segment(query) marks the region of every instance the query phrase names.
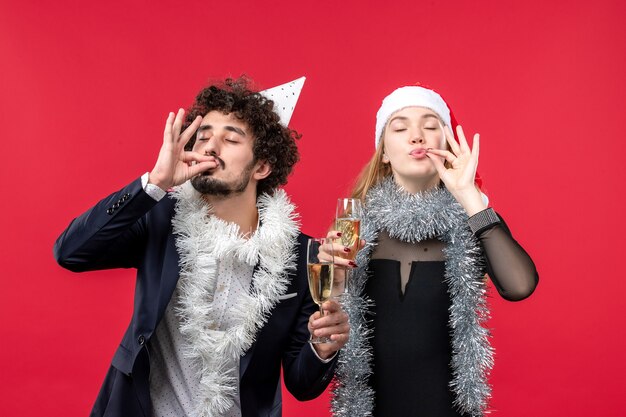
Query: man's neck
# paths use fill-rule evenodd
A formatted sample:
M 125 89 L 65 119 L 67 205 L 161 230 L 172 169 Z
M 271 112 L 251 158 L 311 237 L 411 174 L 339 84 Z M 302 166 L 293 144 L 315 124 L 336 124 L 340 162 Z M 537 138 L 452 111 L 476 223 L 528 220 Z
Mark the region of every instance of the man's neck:
M 256 204 L 257 203 L 256 189 L 248 187 L 244 192 L 238 194 L 226 196 L 203 195 L 203 199 L 211 206 L 213 215 L 227 222 L 237 224 L 241 235 L 248 237 L 252 235 L 256 230 L 258 223 L 258 210 Z

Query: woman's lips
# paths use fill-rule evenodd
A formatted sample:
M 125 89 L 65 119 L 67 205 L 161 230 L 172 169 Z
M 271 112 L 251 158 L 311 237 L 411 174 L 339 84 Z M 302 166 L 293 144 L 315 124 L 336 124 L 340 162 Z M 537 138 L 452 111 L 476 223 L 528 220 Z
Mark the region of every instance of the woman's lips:
M 409 155 L 414 158 L 416 159 L 420 159 L 427 158 L 425 149 L 418 148 L 411 151 Z

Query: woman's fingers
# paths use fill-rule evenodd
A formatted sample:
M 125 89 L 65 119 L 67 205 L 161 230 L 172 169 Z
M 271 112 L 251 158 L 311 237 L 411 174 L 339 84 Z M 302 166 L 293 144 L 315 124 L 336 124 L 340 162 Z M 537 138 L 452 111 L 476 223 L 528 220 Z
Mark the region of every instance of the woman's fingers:
M 429 154 L 428 153 L 436 155 L 442 157 L 447 161 L 452 164 L 457 158 L 458 157 L 450 152 L 451 151 L 437 149 L 433 148 L 429 148 L 428 150 L 427 148 L 427 155 Z M 437 158 L 431 158 L 433 160 Z
M 455 155 L 460 155 L 461 151 L 459 144 L 455 141 L 454 135 L 450 127 L 446 126 L 444 129 L 445 137 L 448 144 L 450 148 Z
M 478 159 L 480 147 L 480 134 L 476 133 L 473 138 L 472 150 L 471 153 L 473 158 L 477 161 Z
M 432 162 L 436 169 L 441 180 L 443 181 L 446 174 L 447 169 L 441 159 L 437 156 L 433 156 L 435 152 L 427 151 L 426 155 Z
M 461 125 L 457 125 L 456 129 L 457 133 L 457 138 L 459 139 L 459 143 L 461 152 L 471 153 L 471 150 L 465 137 L 463 129 Z
M 343 258 L 337 255 L 331 256 L 329 252 L 320 250 L 318 257 L 322 262 L 333 262 L 336 267 L 346 267 L 350 268 L 357 267 L 353 260 Z
M 332 230 L 328 232 L 326 237 L 329 239 L 336 239 L 341 237 L 341 232 L 336 230 Z

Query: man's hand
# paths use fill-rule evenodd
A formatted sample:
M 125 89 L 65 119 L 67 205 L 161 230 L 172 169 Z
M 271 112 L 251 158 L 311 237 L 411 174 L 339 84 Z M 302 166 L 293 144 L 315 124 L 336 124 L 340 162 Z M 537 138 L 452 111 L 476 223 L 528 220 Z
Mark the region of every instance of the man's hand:
M 191 178 L 207 170 L 216 168 L 219 164 L 213 157 L 190 151 L 185 152 L 184 147 L 193 135 L 200 126 L 203 117 L 198 116 L 188 128 L 181 135 L 181 129 L 183 124 L 185 111 L 180 108 L 176 115 L 171 111 L 168 117 L 165 126 L 163 143 L 154 167 L 150 172 L 148 182 L 158 186 L 165 191 L 174 186 L 179 185 Z
M 313 337 L 329 337 L 334 343 L 330 343 L 312 344 L 320 358 L 325 359 L 330 357 L 347 343 L 350 329 L 348 321 L 348 315 L 343 310 L 338 302 L 334 300 L 330 300 L 321 304 L 324 311 L 324 316 L 320 318 L 320 312 L 315 312 L 310 318 L 308 324 L 309 331 Z

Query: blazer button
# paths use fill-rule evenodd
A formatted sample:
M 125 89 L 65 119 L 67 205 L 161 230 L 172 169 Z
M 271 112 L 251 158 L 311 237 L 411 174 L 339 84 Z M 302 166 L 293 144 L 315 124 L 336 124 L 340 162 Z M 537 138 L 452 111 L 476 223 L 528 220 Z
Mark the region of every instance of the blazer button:
M 145 337 L 142 335 L 139 336 L 137 342 L 138 340 L 139 345 L 143 346 L 145 343 Z

